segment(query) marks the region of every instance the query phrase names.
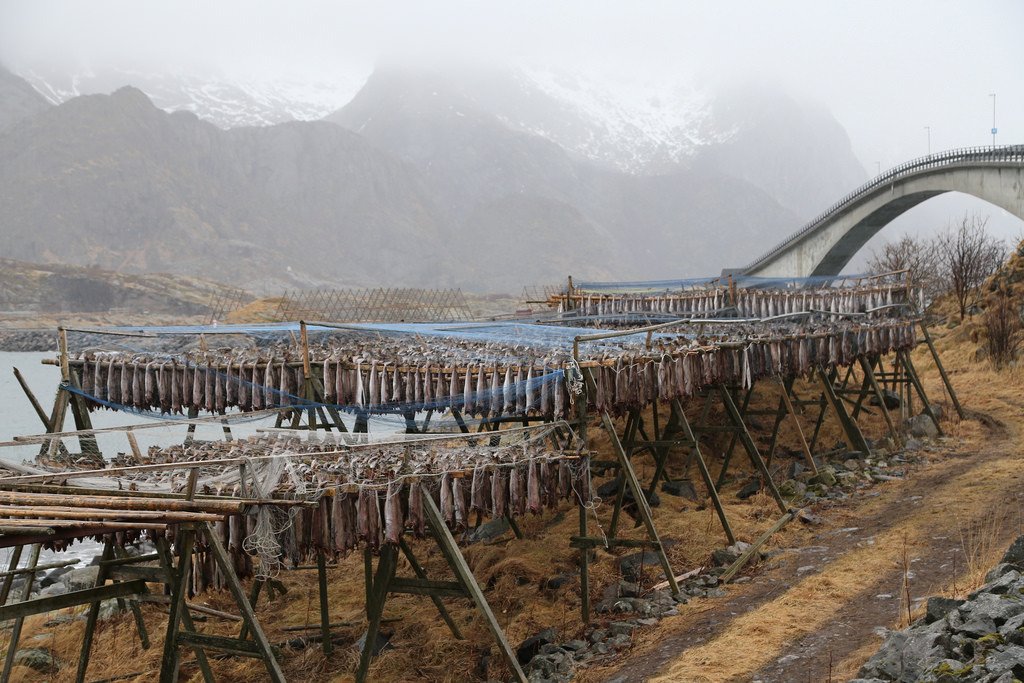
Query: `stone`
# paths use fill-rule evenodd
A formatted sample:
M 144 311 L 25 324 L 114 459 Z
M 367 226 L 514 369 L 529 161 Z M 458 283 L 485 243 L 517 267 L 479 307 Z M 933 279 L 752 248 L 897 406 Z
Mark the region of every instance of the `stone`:
M 933 438 L 938 436 L 938 431 L 932 419 L 927 415 L 922 414 L 907 419 L 904 424 L 904 428 L 913 436 L 919 438 Z
M 688 499 L 695 502 L 699 502 L 700 498 L 692 482 L 688 480 L 680 480 L 676 481 L 669 481 L 663 482 L 661 489 L 664 493 L 671 495 Z
M 882 389 L 882 395 L 885 405 L 888 410 L 893 410 L 900 407 L 901 403 L 898 395 L 892 391 L 887 389 Z M 879 405 L 878 396 L 872 395 L 869 400 L 870 405 L 875 406 Z
M 26 648 L 17 650 L 14 655 L 13 664 L 20 666 L 25 666 L 41 673 L 52 674 L 59 672 L 59 663 L 50 650 L 42 648 Z
M 611 622 L 609 625 L 609 630 L 612 637 L 624 635 L 631 637 L 635 628 L 634 624 L 627 622 Z
M 1019 565 L 1024 566 L 1024 535 L 1021 535 L 1011 544 L 1001 559 L 1001 563 Z
M 606 639 L 608 634 L 605 629 L 595 629 L 589 634 L 588 638 L 592 644 L 597 643 Z
M 540 651 L 542 647 L 547 644 L 554 643 L 557 639 L 557 631 L 553 628 L 548 628 L 522 641 L 517 649 L 516 655 L 520 665 L 525 665 L 533 659 Z
M 797 461 L 793 461 L 789 466 L 787 470 L 787 479 L 795 479 L 804 472 L 805 468 L 801 462 Z
M 904 443 L 904 450 L 911 452 L 919 451 L 923 448 L 923 444 L 919 440 L 912 438 L 907 438 Z
M 66 567 L 56 568 L 48 572 L 39 580 L 37 584 L 40 589 L 46 588 L 59 582 L 63 576 L 74 570 L 73 567 Z
M 997 631 L 997 625 L 992 617 L 983 613 L 973 614 L 969 617 L 965 619 L 964 623 L 955 629 L 958 632 L 963 633 L 973 638 L 979 638 L 983 636 Z
M 818 515 L 812 513 L 805 509 L 800 509 L 797 513 L 797 519 L 802 522 L 809 525 L 818 525 L 822 524 L 824 520 Z
M 964 631 L 971 621 L 977 619 L 994 621 L 996 626 L 1001 625 L 1013 616 L 1024 613 L 1024 602 L 1019 598 L 1012 598 L 990 593 L 984 593 L 965 603 L 959 610 L 964 613 L 968 623 L 964 625 Z M 979 636 L 996 631 L 994 627 L 980 633 Z
M 778 488 L 781 495 L 786 498 L 801 498 L 807 492 L 807 485 L 804 483 L 791 478 L 780 484 Z
M 643 551 L 624 556 L 619 561 L 619 567 L 620 571 L 625 578 L 629 580 L 639 580 L 642 567 L 651 567 L 660 568 L 660 556 L 657 552 L 651 551 Z
M 604 499 L 613 499 L 624 482 L 624 478 L 621 474 L 606 482 L 597 488 L 597 495 Z M 650 507 L 656 507 L 660 506 L 660 498 L 657 493 L 653 491 L 649 492 L 644 488 L 643 493 Z M 635 505 L 635 500 L 632 492 L 627 486 L 623 499 L 624 505 L 631 503 Z
M 843 466 L 847 471 L 854 472 L 858 471 L 862 468 L 863 462 L 855 458 L 851 458 L 843 461 Z
M 712 561 L 719 566 L 728 566 L 735 562 L 739 558 L 739 553 L 734 552 L 728 548 L 723 549 L 715 549 L 712 553 Z
M 467 534 L 466 538 L 467 542 L 472 543 L 484 542 L 494 540 L 510 530 L 510 525 L 507 517 L 501 517 L 487 522 L 475 528 Z
M 978 593 L 983 592 L 997 594 L 1005 594 L 1021 582 L 1021 574 L 1012 565 L 1005 563 L 1001 563 L 987 573 L 985 578 L 986 584 Z
M 631 636 L 624 634 L 613 636 L 608 642 L 609 646 L 617 649 L 625 647 L 629 645 L 631 641 Z
M 68 592 L 93 588 L 95 587 L 99 566 L 90 566 L 73 570 L 61 577 L 61 583 Z
M 632 582 L 622 580 L 614 584 L 609 585 L 603 590 L 603 599 L 610 599 L 624 597 L 637 597 L 639 594 L 639 588 L 637 584 Z
M 573 579 L 572 575 L 564 574 L 560 574 L 548 578 L 544 583 L 544 587 L 549 590 L 557 590 Z
M 819 470 L 818 474 L 810 479 L 808 483 L 811 485 L 822 485 L 830 487 L 835 485 L 837 481 L 835 474 L 828 466 Z
M 927 601 L 925 620 L 926 623 L 931 623 L 942 619 L 952 610 L 962 605 L 965 601 L 955 599 L 940 597 L 930 597 Z
M 992 651 L 986 658 L 984 664 L 987 671 L 994 674 L 1002 674 L 1006 672 L 1012 673 L 1015 678 L 1024 680 L 1024 648 L 1016 645 L 1009 645 L 1000 650 Z
M 373 650 L 371 654 L 374 658 L 390 646 L 390 639 L 392 635 L 390 632 L 378 631 Z M 366 642 L 368 632 L 365 632 L 356 640 L 355 647 L 357 651 L 362 652 Z
M 742 500 L 749 498 L 757 493 L 761 490 L 761 482 L 759 478 L 752 478 L 737 492 L 737 497 Z
M 585 641 L 578 639 L 573 639 L 563 644 L 563 647 L 568 650 L 575 651 L 583 650 L 587 647 L 587 643 Z
M 893 632 L 889 634 L 876 654 L 867 661 L 857 674 L 862 678 L 874 678 L 890 681 L 919 681 L 933 667 L 935 661 L 948 657 L 949 635 L 944 631 L 945 621 L 940 621 L 922 627 Z

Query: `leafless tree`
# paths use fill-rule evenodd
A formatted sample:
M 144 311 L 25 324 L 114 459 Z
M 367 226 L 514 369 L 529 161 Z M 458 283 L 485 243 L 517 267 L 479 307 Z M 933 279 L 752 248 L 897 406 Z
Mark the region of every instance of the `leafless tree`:
M 868 271 L 875 274 L 879 274 L 907 270 L 913 283 L 923 290 L 926 300 L 930 301 L 945 292 L 945 284 L 942 277 L 938 250 L 935 241 L 918 238 L 905 234 L 898 241 L 885 243 L 879 252 L 873 251 L 867 265 Z
M 942 272 L 957 303 L 961 322 L 968 310 L 977 301 L 977 288 L 1000 267 L 1007 255 L 1006 244 L 985 232 L 987 219 L 967 214 L 956 227 L 950 226 L 938 237 L 936 245 Z

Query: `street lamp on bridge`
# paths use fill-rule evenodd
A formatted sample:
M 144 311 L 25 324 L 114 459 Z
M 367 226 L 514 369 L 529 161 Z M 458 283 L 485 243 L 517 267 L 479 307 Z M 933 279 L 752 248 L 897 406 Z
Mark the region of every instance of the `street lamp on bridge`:
M 992 138 L 992 144 L 994 148 L 996 145 L 996 136 L 997 132 L 996 121 L 996 93 L 990 93 L 989 95 L 992 99 L 992 126 L 991 130 Z

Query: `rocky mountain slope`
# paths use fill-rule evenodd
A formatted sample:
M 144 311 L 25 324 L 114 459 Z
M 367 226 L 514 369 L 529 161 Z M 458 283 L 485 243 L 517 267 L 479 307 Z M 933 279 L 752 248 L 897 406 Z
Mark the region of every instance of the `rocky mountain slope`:
M 42 96 L 25 81 L 0 65 L 0 132 L 20 120 L 37 114 L 48 108 L 48 103 Z
M 743 263 L 799 224 L 813 202 L 832 200 L 834 188 L 823 181 L 830 165 L 854 173 L 845 134 L 824 112 L 805 111 L 804 137 L 811 142 L 790 174 L 783 173 L 794 139 L 772 132 L 801 106 L 784 100 L 777 114 L 711 121 L 708 98 L 693 93 L 690 109 L 677 111 L 686 94 L 665 106 L 675 112 L 625 126 L 627 108 L 596 116 L 603 100 L 593 84 L 504 69 L 456 70 L 380 67 L 350 102 L 323 121 L 297 121 L 224 130 L 186 111 L 166 112 L 138 88 L 122 88 L 109 95 L 82 95 L 50 107 L 24 83 L 17 85 L 26 113 L 0 132 L 0 248 L 6 256 L 32 261 L 104 267 L 127 272 L 160 271 L 217 278 L 258 292 L 317 285 L 459 286 L 472 291 L 518 291 L 523 284 L 559 280 L 570 274 L 583 279 L 669 278 L 712 274 Z M 225 95 L 224 107 L 249 107 Z

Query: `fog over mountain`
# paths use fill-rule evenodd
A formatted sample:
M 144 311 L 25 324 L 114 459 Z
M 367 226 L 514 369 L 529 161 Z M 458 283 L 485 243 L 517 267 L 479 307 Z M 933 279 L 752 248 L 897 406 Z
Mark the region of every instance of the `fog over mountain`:
M 178 11 L 160 3 L 144 6 L 105 0 L 88 7 L 56 0 L 0 10 L 0 89 L 0 247 L 6 256 L 37 262 L 95 265 L 127 272 L 158 270 L 215 278 L 266 292 L 297 286 L 436 285 L 495 292 L 562 278 L 661 278 L 706 275 L 744 264 L 876 172 L 924 152 L 924 125 L 934 134 L 933 148 L 985 143 L 987 94 L 999 90 L 1001 141 L 1022 135 L 1021 92 L 1002 71 L 987 69 L 983 80 L 965 65 L 1000 62 L 1015 50 L 1004 25 L 951 6 L 910 18 L 903 5 L 878 26 L 859 26 L 865 52 L 840 29 L 870 12 L 792 1 L 769 12 L 752 3 L 726 9 L 653 3 L 630 12 L 610 3 L 570 3 L 555 11 L 532 3 L 439 6 L 388 2 L 372 8 L 312 4 L 306 15 L 232 1 Z M 895 221 L 883 234 L 927 230 L 968 209 L 992 215 L 990 227 L 1007 234 L 1020 222 L 979 201 L 952 196 L 928 203 Z M 934 32 L 909 55 L 891 40 L 902 30 L 911 43 L 924 26 Z M 957 20 L 959 58 L 935 46 Z M 1017 4 L 1001 12 L 1024 17 Z

